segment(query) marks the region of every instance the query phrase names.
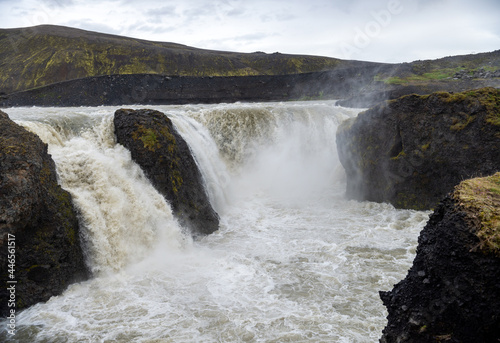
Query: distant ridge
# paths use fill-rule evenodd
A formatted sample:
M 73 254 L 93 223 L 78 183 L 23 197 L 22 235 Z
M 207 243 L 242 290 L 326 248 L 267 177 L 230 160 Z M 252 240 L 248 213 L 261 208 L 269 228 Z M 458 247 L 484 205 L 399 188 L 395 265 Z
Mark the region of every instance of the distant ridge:
M 261 75 L 281 75 L 330 70 L 341 66 L 348 67 L 360 64 L 328 57 L 282 54 L 278 53 L 268 54 L 260 52 L 250 53 L 241 53 L 205 50 L 174 43 L 157 42 L 94 32 L 62 26 L 44 25 L 27 28 L 9 29 L 0 29 L 0 93 L 10 93 L 47 85 L 52 83 L 93 76 L 124 74 L 156 74 L 178 76 L 238 76 Z
M 410 93 L 425 94 L 438 91 L 458 92 L 487 86 L 500 88 L 500 50 L 484 53 L 446 57 L 434 60 L 420 60 L 408 63 L 390 64 L 338 59 L 327 57 L 276 53 L 268 54 L 262 52 L 244 53 L 201 49 L 175 43 L 150 41 L 53 25 L 44 25 L 27 28 L 0 29 L 0 107 L 41 105 L 46 106 L 68 106 L 140 103 L 185 103 L 235 101 L 276 101 L 306 99 L 343 99 L 337 104 L 355 107 L 369 107 L 382 100 L 393 99 Z

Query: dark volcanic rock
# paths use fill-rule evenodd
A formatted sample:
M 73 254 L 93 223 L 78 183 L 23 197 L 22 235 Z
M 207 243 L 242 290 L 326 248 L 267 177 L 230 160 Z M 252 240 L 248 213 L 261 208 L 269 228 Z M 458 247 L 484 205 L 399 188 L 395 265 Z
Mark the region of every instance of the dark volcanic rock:
M 79 228 L 76 214 L 73 208 L 70 194 L 58 186 L 54 162 L 47 152 L 47 146 L 37 136 L 11 121 L 6 114 L 0 111 L 0 271 L 2 283 L 1 289 L 0 314 L 5 315 L 12 309 L 19 310 L 41 301 L 47 301 L 51 296 L 60 294 L 73 282 L 87 279 L 88 273 L 80 244 Z M 13 285 L 6 282 L 15 280 L 15 299 L 11 295 L 7 289 Z M 10 307 L 7 299 L 14 299 L 16 307 Z M 15 261 L 11 261 L 14 254 Z
M 214 103 L 244 101 L 280 101 L 284 100 L 344 98 L 358 92 L 360 85 L 369 83 L 380 70 L 384 70 L 384 66 L 370 65 L 353 68 L 336 69 L 332 71 L 279 75 L 241 76 L 224 77 L 220 76 L 208 77 L 171 76 L 151 74 L 110 75 L 78 79 L 57 83 L 21 92 L 11 93 L 0 99 L 0 107 L 27 106 L 93 106 L 108 105 Z
M 114 123 L 117 142 L 123 145 L 130 150 L 133 160 L 139 164 L 156 189 L 165 197 L 172 207 L 174 214 L 182 224 L 188 226 L 194 235 L 203 234 L 210 234 L 218 229 L 219 217 L 210 204 L 199 169 L 186 142 L 176 131 L 170 119 L 163 113 L 152 110 L 139 110 L 121 109 L 115 112 Z
M 337 145 L 340 159 L 347 173 L 347 197 L 355 199 L 391 203 L 398 208 L 431 209 L 462 180 L 471 177 L 491 174 L 500 170 L 500 91 L 491 87 L 477 90 L 454 94 L 442 92 L 425 96 L 411 95 L 378 105 L 341 124 L 337 132 Z
M 388 310 L 388 323 L 383 332 L 381 342 L 387 343 L 398 342 L 424 343 L 433 342 L 472 342 L 491 343 L 500 342 L 500 172 L 493 177 L 468 180 L 460 184 L 454 193 L 448 196 L 441 202 L 420 234 L 416 257 L 405 279 L 399 283 L 389 292 L 380 292 L 380 296 Z

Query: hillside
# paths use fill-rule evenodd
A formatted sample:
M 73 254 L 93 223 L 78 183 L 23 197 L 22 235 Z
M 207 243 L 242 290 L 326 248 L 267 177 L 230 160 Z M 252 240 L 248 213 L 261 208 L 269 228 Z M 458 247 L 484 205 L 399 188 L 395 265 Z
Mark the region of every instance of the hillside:
M 500 51 L 397 64 L 389 64 L 347 60 L 319 56 L 234 52 L 206 50 L 173 43 L 155 42 L 59 26 L 43 25 L 29 28 L 0 29 L 0 107 L 21 106 L 68 106 L 149 103 L 165 104 L 178 103 L 253 101 L 275 101 L 305 99 L 343 99 L 339 105 L 355 107 L 370 107 L 382 100 L 394 99 L 407 94 L 427 94 L 438 91 L 458 92 L 484 87 L 500 87 Z
M 261 52 L 249 53 L 240 53 L 205 50 L 178 44 L 148 41 L 93 32 L 61 26 L 44 25 L 28 28 L 0 29 L 0 93 L 7 94 L 62 81 L 93 76 L 121 74 L 154 74 L 184 76 L 236 76 L 259 75 L 280 75 L 328 70 L 341 66 L 349 66 L 362 64 L 325 57 L 298 55 L 290 55 L 277 53 L 267 54 Z

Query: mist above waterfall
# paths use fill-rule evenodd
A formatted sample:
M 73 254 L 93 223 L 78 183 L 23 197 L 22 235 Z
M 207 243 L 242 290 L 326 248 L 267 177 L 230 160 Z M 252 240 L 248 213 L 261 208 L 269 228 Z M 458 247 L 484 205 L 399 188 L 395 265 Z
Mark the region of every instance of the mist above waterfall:
M 213 106 L 190 114 L 206 127 L 214 141 L 227 168 L 225 172 L 226 178 L 232 180 L 231 187 L 232 195 L 240 198 L 257 192 L 263 192 L 272 197 L 304 204 L 313 197 L 317 197 L 323 191 L 342 179 L 343 172 L 338 160 L 335 142 L 336 127 L 341 121 L 355 114 L 356 110 L 337 108 L 331 102 L 318 104 L 298 103 L 262 104 L 258 105 L 232 104 Z

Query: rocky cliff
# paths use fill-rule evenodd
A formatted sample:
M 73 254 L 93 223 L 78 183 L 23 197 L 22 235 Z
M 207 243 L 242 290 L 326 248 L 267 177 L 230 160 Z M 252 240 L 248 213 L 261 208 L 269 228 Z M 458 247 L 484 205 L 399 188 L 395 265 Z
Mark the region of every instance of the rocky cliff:
M 440 92 L 422 96 L 410 95 L 380 104 L 341 124 L 337 132 L 337 145 L 340 159 L 346 171 L 347 177 L 347 196 L 353 199 L 392 203 L 397 208 L 431 209 L 462 180 L 475 176 L 488 175 L 500 170 L 500 90 L 492 88 L 485 88 L 461 93 Z
M 152 110 L 140 110 L 120 109 L 115 112 L 114 123 L 117 142 L 129 149 L 133 160 L 139 164 L 156 189 L 162 194 L 171 205 L 174 214 L 181 224 L 188 227 L 194 236 L 209 234 L 217 230 L 219 223 L 219 217 L 210 204 L 203 182 L 202 176 L 187 144 L 182 137 L 178 134 L 171 121 L 165 114 Z
M 213 103 L 244 101 L 271 101 L 337 98 L 345 97 L 359 91 L 359 85 L 369 83 L 380 69 L 361 66 L 357 68 L 349 68 L 332 71 L 285 75 L 232 76 L 199 77 L 187 76 L 170 76 L 150 74 L 112 75 L 85 78 L 56 83 L 35 89 L 14 93 L 0 97 L 0 107 L 27 106 L 94 106 L 107 105 Z
M 29 132 L 9 119 L 7 114 L 0 111 L 0 272 L 2 283 L 0 290 L 0 314 L 5 315 L 13 309 L 17 311 L 41 301 L 47 301 L 51 296 L 60 294 L 70 283 L 86 279 L 88 275 L 81 246 L 77 217 L 71 201 L 71 196 L 58 185 L 54 161 L 47 152 L 47 146 L 34 134 Z
M 383 332 L 381 343 L 401 342 L 424 343 L 433 342 L 472 342 L 491 343 L 500 341 L 500 172 L 490 177 L 470 179 L 459 184 L 438 206 L 420 235 L 415 260 L 405 279 L 396 285 L 392 291 L 379 293 L 388 311 L 388 323 Z

